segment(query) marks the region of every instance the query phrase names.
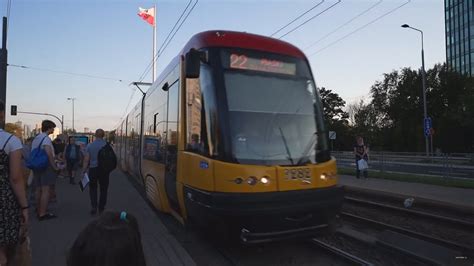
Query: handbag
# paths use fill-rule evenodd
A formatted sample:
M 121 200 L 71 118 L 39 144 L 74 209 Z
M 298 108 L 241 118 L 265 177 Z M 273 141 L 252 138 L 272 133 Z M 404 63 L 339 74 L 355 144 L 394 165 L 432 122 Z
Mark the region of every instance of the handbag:
M 358 170 L 364 170 L 368 169 L 368 165 L 366 160 L 362 159 L 361 159 L 357 161 L 358 166 Z

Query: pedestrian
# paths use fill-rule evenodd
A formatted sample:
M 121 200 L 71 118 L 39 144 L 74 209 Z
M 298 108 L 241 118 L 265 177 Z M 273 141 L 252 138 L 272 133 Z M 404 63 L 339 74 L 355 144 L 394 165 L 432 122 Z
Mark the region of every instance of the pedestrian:
M 75 142 L 75 138 L 70 136 L 68 144 L 65 149 L 65 151 L 66 167 L 69 175 L 70 183 L 71 184 L 75 184 L 75 180 L 76 170 L 79 169 L 81 161 L 83 156 L 82 154 L 81 147 Z
M 28 187 L 29 186 L 31 185 L 32 177 L 32 173 L 30 169 L 28 167 L 27 169 L 26 162 L 28 161 L 30 153 L 31 153 L 31 145 L 33 138 L 27 138 L 22 146 L 22 163 L 24 179 L 24 180 Z M 30 178 L 31 176 L 31 180 Z
M 23 155 L 24 163 L 26 168 L 29 173 L 27 180 L 28 189 L 27 193 L 28 201 L 30 205 L 36 205 L 35 196 L 35 189 L 33 179 L 34 181 L 34 176 L 33 171 L 32 171 L 26 167 L 26 163 L 29 159 L 31 151 L 31 146 L 34 139 L 34 137 L 28 137 L 30 138 L 26 139 L 25 143 L 23 146 Z
M 58 217 L 56 215 L 47 211 L 50 198 L 50 187 L 55 184 L 59 170 L 56 164 L 54 156 L 55 153 L 53 145 L 49 135 L 53 133 L 56 126 L 55 123 L 49 120 L 44 120 L 41 127 L 42 133 L 38 134 L 33 141 L 32 146 L 32 150 L 37 148 L 44 149 L 48 157 L 49 165 L 44 169 L 39 169 L 33 170 L 34 174 L 34 185 L 36 188 L 37 214 L 39 220 L 41 221 Z
M 19 242 L 20 236 L 21 226 L 26 228 L 28 224 L 28 209 L 29 207 L 26 195 L 25 183 L 22 174 L 22 142 L 16 137 L 0 128 L 0 265 L 6 265 L 12 257 L 9 251 L 13 249 Z M 5 119 L 5 104 L 0 100 L 0 121 Z
M 356 165 L 356 177 L 360 179 L 360 172 L 363 171 L 363 174 L 366 179 L 368 176 L 368 172 L 367 170 L 368 166 L 363 169 L 360 168 L 360 163 L 364 163 L 365 161 L 365 166 L 367 166 L 368 160 L 368 149 L 364 142 L 363 138 L 359 135 L 356 139 L 356 143 L 354 146 L 354 150 Z M 363 159 L 364 161 L 362 162 L 358 162 Z
M 105 208 L 107 201 L 107 195 L 109 183 L 109 178 L 110 172 L 99 166 L 99 153 L 103 148 L 111 146 L 104 140 L 105 132 L 101 129 L 97 129 L 95 133 L 96 139 L 91 143 L 87 145 L 83 163 L 83 173 L 85 174 L 89 166 L 88 175 L 90 180 L 89 185 L 91 208 L 90 215 L 95 215 L 99 210 L 99 214 L 103 212 Z M 98 194 L 98 185 L 100 188 L 100 193 L 99 202 L 97 202 Z
M 56 165 L 59 170 L 58 175 L 56 176 L 60 177 L 61 170 L 63 169 L 64 165 L 64 153 L 65 145 L 60 137 L 56 137 L 53 142 L 53 146 L 54 150 L 55 158 Z M 50 188 L 50 202 L 57 202 L 57 200 L 56 187 L 54 183 Z
M 89 223 L 79 234 L 73 245 L 69 251 L 67 258 L 67 266 L 132 266 L 146 266 L 138 223 L 134 216 L 125 212 L 105 212 L 97 219 Z

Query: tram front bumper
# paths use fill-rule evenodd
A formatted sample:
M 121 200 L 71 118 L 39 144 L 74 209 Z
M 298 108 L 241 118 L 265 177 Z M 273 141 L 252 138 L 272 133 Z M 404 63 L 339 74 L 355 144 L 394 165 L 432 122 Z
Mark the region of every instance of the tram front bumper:
M 327 228 L 342 206 L 344 192 L 342 186 L 332 186 L 334 187 L 278 192 L 252 193 L 233 193 L 209 192 L 185 187 L 186 207 L 188 216 L 200 223 L 209 224 L 220 223 L 238 225 L 241 231 L 241 238 L 257 240 L 275 238 L 283 238 L 289 236 L 312 234 Z

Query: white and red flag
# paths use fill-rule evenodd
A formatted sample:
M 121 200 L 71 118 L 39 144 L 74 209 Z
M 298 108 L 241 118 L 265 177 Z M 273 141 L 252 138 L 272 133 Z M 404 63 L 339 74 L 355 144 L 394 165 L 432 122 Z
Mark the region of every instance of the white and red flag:
M 139 16 L 144 20 L 150 24 L 150 25 L 155 26 L 155 8 L 153 7 L 148 9 L 144 9 L 140 7 L 139 6 L 139 11 L 138 16 Z

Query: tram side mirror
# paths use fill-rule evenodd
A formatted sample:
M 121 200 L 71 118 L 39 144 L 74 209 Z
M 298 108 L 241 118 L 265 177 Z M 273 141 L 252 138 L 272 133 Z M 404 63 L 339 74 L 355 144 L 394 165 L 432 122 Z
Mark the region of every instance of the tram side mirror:
M 191 49 L 186 55 L 185 61 L 186 59 L 185 66 L 186 78 L 198 78 L 200 74 L 200 68 L 201 58 L 206 55 L 205 54 L 204 52 L 199 51 L 195 49 Z

